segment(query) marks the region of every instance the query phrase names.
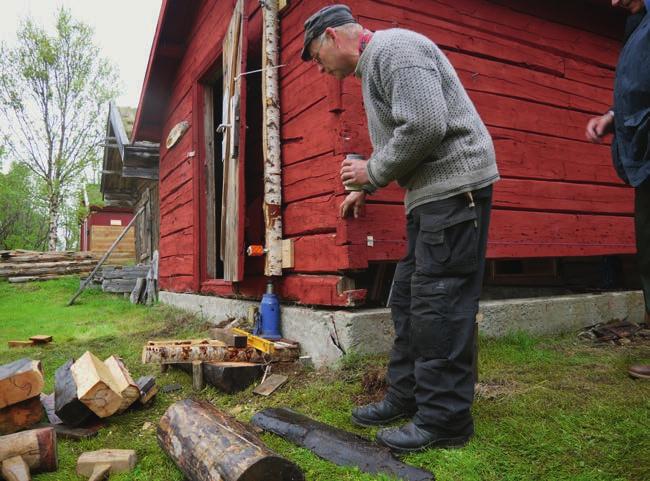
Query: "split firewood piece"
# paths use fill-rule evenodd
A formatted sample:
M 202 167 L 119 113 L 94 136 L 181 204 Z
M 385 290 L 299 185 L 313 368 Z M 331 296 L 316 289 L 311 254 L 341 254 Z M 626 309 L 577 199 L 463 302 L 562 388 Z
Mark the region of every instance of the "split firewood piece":
M 140 392 L 140 396 L 139 400 L 142 405 L 146 405 L 158 392 L 158 388 L 155 377 L 151 376 L 144 376 L 139 378 L 137 382 Z
M 41 403 L 45 411 L 48 420 L 51 425 L 56 425 L 64 423 L 56 414 L 55 409 L 55 395 L 54 393 L 47 395 L 41 392 L 40 399 Z
M 80 401 L 85 404 L 88 408 L 101 418 L 105 418 L 114 414 L 119 410 L 122 405 L 123 401 L 117 382 L 106 365 L 90 352 L 86 352 L 72 365 L 71 369 L 72 375 L 77 387 L 77 395 Z
M 271 432 L 287 440 L 312 451 L 318 456 L 341 466 L 356 466 L 363 472 L 375 474 L 384 473 L 394 477 L 408 481 L 434 481 L 434 475 L 430 472 L 403 463 L 394 457 L 389 450 L 355 434 L 321 423 L 289 409 L 285 408 L 268 408 L 254 415 L 252 419 L 252 424 L 266 431 Z
M 130 471 L 134 468 L 137 461 L 137 457 L 134 450 L 115 449 L 105 449 L 96 451 L 83 453 L 79 458 L 77 464 L 77 474 L 81 476 L 88 477 L 90 481 L 99 481 L 107 479 L 111 473 L 118 473 Z
M 44 378 L 41 362 L 24 358 L 8 364 L 0 366 L 0 409 L 5 407 L 40 395 L 44 385 Z
M 221 391 L 230 394 L 241 391 L 249 387 L 256 381 L 262 377 L 264 370 L 264 365 L 255 363 L 243 362 L 207 362 L 203 364 L 203 378 L 204 382 L 215 387 Z M 190 364 L 179 364 L 178 366 L 186 372 L 190 372 Z
M 162 364 L 185 363 L 196 361 L 201 361 L 206 362 L 256 360 L 260 358 L 259 354 L 252 348 L 244 348 L 242 349 L 230 347 L 219 341 L 215 340 L 200 339 L 198 340 L 154 341 L 150 341 L 143 347 L 142 360 L 143 363 L 158 363 Z
M 115 356 L 111 356 L 104 361 L 106 365 L 116 381 L 119 390 L 119 394 L 122 396 L 123 400 L 118 412 L 119 413 L 124 411 L 140 398 L 140 390 L 136 383 L 134 382 L 123 361 L 121 358 Z
M 43 417 L 44 412 L 39 395 L 16 404 L 0 409 L 0 434 L 9 434 L 26 429 L 40 422 Z
M 56 432 L 51 428 L 42 428 L 12 434 L 0 437 L 0 473 L 7 481 L 27 481 L 31 479 L 30 471 L 34 473 L 56 471 L 58 464 L 56 438 Z
M 245 348 L 248 342 L 248 338 L 246 335 L 235 333 L 232 329 L 226 328 L 213 328 L 209 330 L 210 338 L 223 342 L 227 346 L 241 348 Z
M 97 416 L 86 405 L 79 400 L 77 386 L 73 377 L 71 370 L 75 360 L 70 359 L 55 372 L 55 393 L 54 397 L 55 413 L 61 421 L 70 426 L 78 426 L 86 423 Z
M 34 335 L 36 336 L 31 336 L 29 339 L 34 342 L 32 343 L 39 344 L 46 344 L 52 342 L 53 338 L 53 336 L 49 335 Z
M 185 399 L 170 406 L 160 421 L 157 432 L 158 441 L 162 448 L 171 458 L 190 481 L 242 481 L 246 480 L 267 481 L 303 481 L 304 477 L 301 471 L 295 464 L 271 452 L 251 429 L 219 410 L 208 402 Z

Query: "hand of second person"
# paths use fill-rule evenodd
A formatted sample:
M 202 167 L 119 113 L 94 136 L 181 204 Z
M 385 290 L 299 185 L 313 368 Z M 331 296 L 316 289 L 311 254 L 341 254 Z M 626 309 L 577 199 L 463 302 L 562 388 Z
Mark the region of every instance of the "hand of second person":
M 601 143 L 604 136 L 612 132 L 613 132 L 614 122 L 614 116 L 609 112 L 601 116 L 591 118 L 588 122 L 586 130 L 586 138 L 593 143 Z
M 342 162 L 340 171 L 341 179 L 343 184 L 348 184 L 348 183 L 360 185 L 365 185 L 369 183 L 369 179 L 367 171 L 367 160 L 359 159 L 346 159 Z

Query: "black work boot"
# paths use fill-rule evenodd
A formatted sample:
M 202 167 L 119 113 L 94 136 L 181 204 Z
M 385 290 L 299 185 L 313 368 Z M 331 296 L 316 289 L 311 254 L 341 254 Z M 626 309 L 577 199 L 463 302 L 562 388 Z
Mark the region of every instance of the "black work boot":
M 378 402 L 354 408 L 351 417 L 353 423 L 365 427 L 379 426 L 384 425 L 401 418 L 412 417 L 416 411 L 415 407 L 410 409 L 396 404 L 386 399 L 384 399 Z
M 417 426 L 412 422 L 410 422 L 399 428 L 387 428 L 380 430 L 377 434 L 377 439 L 378 443 L 387 447 L 397 453 L 405 453 L 421 451 L 430 448 L 443 448 L 462 447 L 468 442 L 473 433 L 473 428 L 468 429 L 461 433 L 430 432 Z

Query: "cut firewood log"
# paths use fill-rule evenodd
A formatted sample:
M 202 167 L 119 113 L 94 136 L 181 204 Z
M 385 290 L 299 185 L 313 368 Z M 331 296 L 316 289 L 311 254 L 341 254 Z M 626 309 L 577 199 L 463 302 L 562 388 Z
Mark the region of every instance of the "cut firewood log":
M 247 335 L 237 334 L 231 329 L 225 328 L 213 328 L 209 330 L 209 334 L 211 338 L 223 342 L 227 346 L 231 347 L 244 348 L 247 346 L 248 339 Z
M 204 362 L 202 365 L 204 382 L 211 385 L 224 392 L 230 394 L 238 392 L 247 388 L 263 376 L 264 368 L 263 364 L 243 362 Z M 191 373 L 192 369 L 191 364 L 178 364 L 179 368 L 186 372 Z
M 268 408 L 254 415 L 252 419 L 252 424 L 266 431 L 271 432 L 287 440 L 312 451 L 318 456 L 341 466 L 355 466 L 363 472 L 375 474 L 385 473 L 392 477 L 408 481 L 434 481 L 434 475 L 430 472 L 403 463 L 397 459 L 385 448 L 357 435 L 319 422 L 286 408 Z
M 39 395 L 16 404 L 0 409 L 0 434 L 9 434 L 26 429 L 40 422 L 43 417 L 44 412 Z
M 55 414 L 66 424 L 72 426 L 78 426 L 86 423 L 96 418 L 96 415 L 83 403 L 78 399 L 77 386 L 72 375 L 71 368 L 75 360 L 70 359 L 55 372 Z
M 198 340 L 156 341 L 150 341 L 143 347 L 142 360 L 143 363 L 158 363 L 162 364 L 185 363 L 195 361 L 211 362 L 226 361 L 257 361 L 262 359 L 260 354 L 253 348 L 248 347 L 242 349 L 225 346 L 222 342 L 214 340 L 200 339 Z
M 41 362 L 24 358 L 8 364 L 0 366 L 0 409 L 5 407 L 40 395 L 44 385 L 44 380 Z
M 140 396 L 139 400 L 142 405 L 146 405 L 158 392 L 158 388 L 155 377 L 151 376 L 144 376 L 139 378 L 137 382 L 140 392 Z
M 303 481 L 304 477 L 301 471 L 295 464 L 271 452 L 251 429 L 220 411 L 208 402 L 187 399 L 171 405 L 160 420 L 157 432 L 158 441 L 163 449 L 190 481 Z
M 114 414 L 119 410 L 123 402 L 123 397 L 119 394 L 120 390 L 116 381 L 107 366 L 90 352 L 86 352 L 72 365 L 71 370 L 73 378 L 77 387 L 77 395 L 80 401 L 85 404 L 88 408 L 101 418 L 105 418 Z
M 140 391 L 137 385 L 132 378 L 121 358 L 115 356 L 111 356 L 105 360 L 105 363 L 113 377 L 116 381 L 119 392 L 123 399 L 122 404 L 119 409 L 118 413 L 125 411 L 129 407 L 137 400 L 140 398 Z
M 12 348 L 29 347 L 33 347 L 35 343 L 34 342 L 30 340 L 26 341 L 22 340 L 11 340 L 13 341 L 8 341 L 8 347 Z
M 47 472 L 56 471 L 58 464 L 56 438 L 56 434 L 53 428 L 41 428 L 12 434 L 0 437 L 0 457 L 1 473 L 7 481 L 27 481 L 31 479 L 30 473 Z

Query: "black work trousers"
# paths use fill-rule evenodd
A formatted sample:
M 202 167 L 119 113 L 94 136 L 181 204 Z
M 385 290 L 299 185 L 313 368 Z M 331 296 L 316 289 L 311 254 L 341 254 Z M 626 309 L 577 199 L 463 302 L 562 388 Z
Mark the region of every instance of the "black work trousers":
M 642 286 L 644 294 L 646 313 L 650 314 L 650 179 L 648 179 L 635 189 L 635 226 L 637 250 L 637 257 Z
M 408 254 L 398 263 L 393 282 L 390 304 L 396 335 L 389 362 L 387 400 L 407 408 L 418 407 L 413 421 L 419 427 L 432 431 L 465 432 L 474 429 L 470 410 L 474 395 L 475 323 L 482 283 L 492 196 L 492 186 L 472 192 L 473 206 L 469 195 L 463 194 L 447 199 L 431 202 L 414 208 L 407 216 Z

